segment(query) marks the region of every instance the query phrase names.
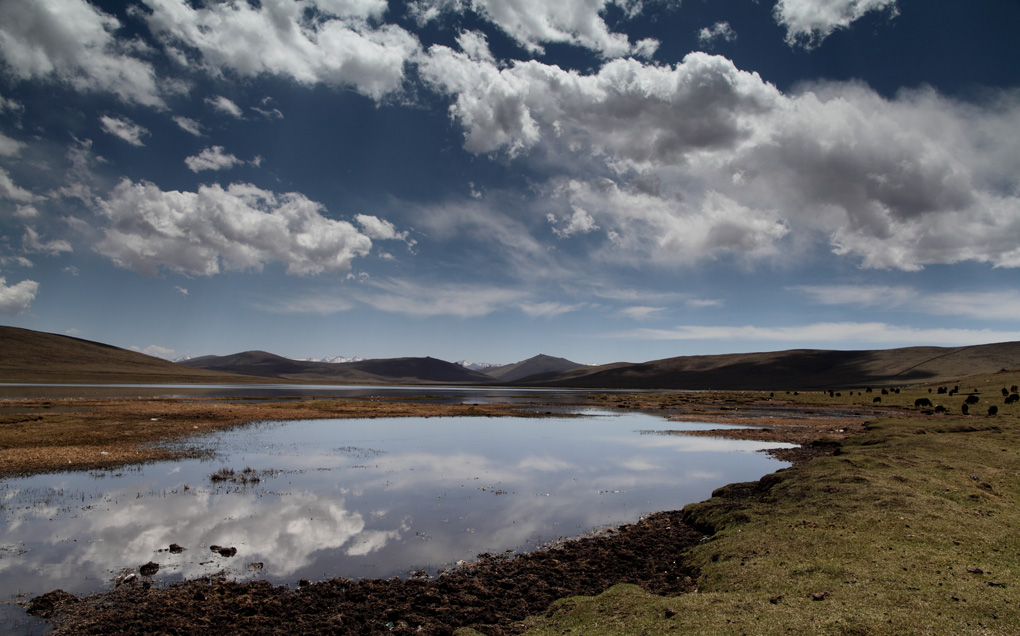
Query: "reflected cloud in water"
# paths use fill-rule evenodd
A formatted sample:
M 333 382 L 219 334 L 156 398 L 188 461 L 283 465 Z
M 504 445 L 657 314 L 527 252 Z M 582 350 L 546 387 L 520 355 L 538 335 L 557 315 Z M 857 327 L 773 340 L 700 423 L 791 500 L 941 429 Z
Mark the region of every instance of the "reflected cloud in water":
M 76 593 L 101 591 L 123 572 L 153 560 L 160 565 L 156 580 L 169 581 L 225 571 L 234 578 L 263 577 L 275 583 L 293 583 L 298 579 L 388 577 L 424 567 L 429 573 L 482 553 L 530 550 L 548 541 L 637 520 L 641 515 L 703 499 L 724 483 L 755 479 L 784 465 L 754 451 L 779 445 L 706 438 L 640 434 L 651 427 L 676 429 L 678 425 L 639 413 L 579 418 L 455 418 L 304 421 L 262 424 L 212 436 L 221 454 L 214 460 L 154 464 L 131 470 L 37 476 L 0 483 L 3 541 L 0 545 L 0 591 L 6 599 L 21 591 L 35 595 L 58 587 Z M 214 482 L 209 477 L 224 467 L 250 478 Z M 237 548 L 236 556 L 226 557 L 209 549 L 214 545 Z M 179 554 L 168 551 L 171 543 L 187 548 Z

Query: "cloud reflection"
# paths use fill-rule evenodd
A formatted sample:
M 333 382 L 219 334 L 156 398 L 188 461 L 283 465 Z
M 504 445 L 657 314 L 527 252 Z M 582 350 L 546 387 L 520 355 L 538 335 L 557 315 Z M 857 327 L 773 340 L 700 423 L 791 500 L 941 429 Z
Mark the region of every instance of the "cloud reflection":
M 756 451 L 771 446 L 764 443 L 637 433 L 659 418 L 630 415 L 586 419 L 493 421 L 485 419 L 355 422 L 306 421 L 245 429 L 216 438 L 222 455 L 215 461 L 190 461 L 153 465 L 121 473 L 45 475 L 6 483 L 2 494 L 4 550 L 0 551 L 0 593 L 40 593 L 59 587 L 76 593 L 101 591 L 118 573 L 153 560 L 160 564 L 160 579 L 189 578 L 224 571 L 237 578 L 260 576 L 278 583 L 292 583 L 298 578 L 389 576 L 424 567 L 432 571 L 484 552 L 530 550 L 547 541 L 633 521 L 648 512 L 676 508 L 704 498 L 725 482 L 754 480 L 779 465 Z M 255 485 L 213 485 L 208 477 L 220 467 L 256 470 L 262 479 Z M 237 548 L 237 555 L 229 558 L 208 550 L 212 544 Z M 372 457 L 326 450 L 371 447 Z M 167 549 L 174 542 L 187 550 L 173 555 Z M 253 574 L 246 566 L 255 561 L 264 565 Z

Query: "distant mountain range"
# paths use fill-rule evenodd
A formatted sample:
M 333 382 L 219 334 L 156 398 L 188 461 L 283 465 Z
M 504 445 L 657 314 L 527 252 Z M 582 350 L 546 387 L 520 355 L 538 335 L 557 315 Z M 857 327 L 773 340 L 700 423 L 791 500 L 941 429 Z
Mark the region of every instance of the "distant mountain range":
M 11 327 L 0 327 L 0 382 L 77 383 L 230 383 L 284 382 L 355 384 L 389 384 L 506 385 L 603 389 L 750 390 L 817 389 L 902 385 L 923 382 L 945 382 L 965 376 L 1020 368 L 1020 342 L 957 347 L 917 347 L 862 351 L 794 350 L 776 352 L 676 357 L 636 364 L 623 362 L 598 366 L 587 366 L 542 354 L 514 364 L 479 366 L 418 357 L 332 362 L 290 359 L 262 351 L 250 351 L 224 356 L 204 356 L 176 363 L 96 342 Z

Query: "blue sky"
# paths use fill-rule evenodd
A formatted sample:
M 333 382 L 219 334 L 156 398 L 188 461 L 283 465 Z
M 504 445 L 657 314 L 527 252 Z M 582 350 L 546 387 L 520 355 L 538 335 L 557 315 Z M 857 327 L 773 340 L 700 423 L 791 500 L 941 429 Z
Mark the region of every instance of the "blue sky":
M 585 363 L 652 360 L 671 356 L 800 348 L 857 349 L 1020 341 L 1020 39 L 1020 6 L 1012 0 L 425 0 L 403 3 L 381 0 L 129 0 L 0 0 L 0 323 L 90 339 L 169 358 L 262 349 L 293 358 L 422 356 L 509 363 L 543 352 Z

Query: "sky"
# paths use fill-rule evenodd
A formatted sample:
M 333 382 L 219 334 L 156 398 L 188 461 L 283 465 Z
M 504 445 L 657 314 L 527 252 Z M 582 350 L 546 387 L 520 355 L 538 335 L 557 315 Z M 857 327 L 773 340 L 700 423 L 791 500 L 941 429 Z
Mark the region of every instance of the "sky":
M 812 348 L 853 350 L 922 345 L 953 346 L 1020 340 L 1020 37 L 1020 4 L 1014 0 L 557 0 L 0 0 L 0 324 L 80 337 L 171 359 L 258 349 L 293 358 L 430 356 L 450 361 L 510 363 L 543 353 L 591 364 L 708 354 Z

